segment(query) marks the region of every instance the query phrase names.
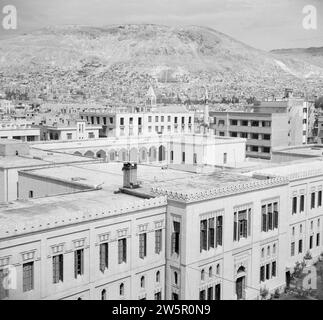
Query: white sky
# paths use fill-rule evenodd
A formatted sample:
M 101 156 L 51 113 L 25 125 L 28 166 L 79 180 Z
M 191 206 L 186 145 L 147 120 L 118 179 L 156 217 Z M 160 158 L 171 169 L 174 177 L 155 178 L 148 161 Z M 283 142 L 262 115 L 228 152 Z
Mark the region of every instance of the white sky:
M 323 46 L 323 0 L 0 0 L 0 22 L 3 18 L 2 7 L 7 4 L 16 5 L 18 13 L 18 33 L 53 25 L 76 24 L 84 25 L 99 26 L 123 23 L 152 23 L 170 25 L 198 25 L 211 27 L 259 49 L 265 49 L 318 46 Z M 318 30 L 305 30 L 302 25 L 304 15 L 302 11 L 303 7 L 310 4 L 316 6 L 318 15 Z M 0 37 L 12 36 L 12 32 L 6 31 L 0 26 Z

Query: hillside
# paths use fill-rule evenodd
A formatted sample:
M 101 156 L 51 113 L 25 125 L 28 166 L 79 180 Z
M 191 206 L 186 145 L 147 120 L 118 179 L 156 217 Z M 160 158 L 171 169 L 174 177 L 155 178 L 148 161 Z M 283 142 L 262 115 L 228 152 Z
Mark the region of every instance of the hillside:
M 48 28 L 31 33 L 0 41 L 0 89 L 11 90 L 19 88 L 19 92 L 25 92 L 30 97 L 64 100 L 76 99 L 80 100 L 92 98 L 113 103 L 119 101 L 121 96 L 124 102 L 143 102 L 147 88 L 152 84 L 159 96 L 184 100 L 200 99 L 204 91 L 203 87 L 208 86 L 211 99 L 219 99 L 224 96 L 234 96 L 245 97 L 254 96 L 280 95 L 284 87 L 292 87 L 297 91 L 305 90 L 314 91 L 308 78 L 323 79 L 323 67 L 318 63 L 313 64 L 302 56 L 297 59 L 281 52 L 269 53 L 252 48 L 212 29 L 194 26 L 184 27 L 172 27 L 156 25 L 119 25 L 100 28 L 75 26 Z

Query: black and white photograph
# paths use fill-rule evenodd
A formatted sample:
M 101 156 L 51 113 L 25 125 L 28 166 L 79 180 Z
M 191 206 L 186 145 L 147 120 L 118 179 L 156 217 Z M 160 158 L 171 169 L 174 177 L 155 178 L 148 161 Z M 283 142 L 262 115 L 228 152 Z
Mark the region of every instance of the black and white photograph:
M 106 300 L 106 316 L 114 318 L 123 315 L 141 318 L 157 315 L 212 315 L 223 300 L 280 301 L 323 300 L 323 0 L 0 0 L 0 308 L 11 300 Z

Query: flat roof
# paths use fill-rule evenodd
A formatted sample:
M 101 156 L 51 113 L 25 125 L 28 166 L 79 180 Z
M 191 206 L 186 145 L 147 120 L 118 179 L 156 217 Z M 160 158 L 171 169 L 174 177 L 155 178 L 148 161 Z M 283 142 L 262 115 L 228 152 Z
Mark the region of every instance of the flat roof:
M 305 145 L 289 147 L 277 148 L 273 149 L 274 154 L 275 153 L 282 153 L 300 155 L 306 156 L 321 157 L 323 156 L 323 145 L 317 144 L 312 144 L 310 145 Z
M 162 144 L 166 142 L 191 143 L 202 144 L 206 145 L 238 143 L 246 142 L 246 138 L 232 137 L 226 137 L 216 136 L 211 134 L 207 135 L 199 134 L 180 134 L 161 135 L 147 135 L 127 137 L 118 137 L 100 138 L 88 140 L 68 141 L 33 142 L 32 144 L 34 149 L 53 150 L 70 150 L 77 151 L 80 149 L 93 150 L 99 148 L 118 148 L 118 145 L 127 144 L 132 142 L 137 143 L 145 143 L 154 142 Z
M 166 194 L 179 193 L 189 195 L 196 194 L 200 194 L 206 191 L 222 188 L 230 189 L 234 193 L 244 192 L 244 188 L 257 188 L 264 182 L 257 179 L 240 173 L 229 168 L 224 170 L 221 168 L 209 166 L 205 170 L 201 169 L 200 172 L 193 172 L 192 168 L 188 168 L 185 166 L 171 166 L 149 165 L 139 164 L 137 167 L 137 178 L 140 188 L 134 189 L 137 194 L 156 196 L 156 190 L 164 190 Z M 53 179 L 63 180 L 75 183 L 85 184 L 94 188 L 100 187 L 107 192 L 111 192 L 123 187 L 123 173 L 122 171 L 123 163 L 114 162 L 116 163 L 97 163 L 61 166 L 61 167 L 30 170 L 27 173 L 39 175 Z
M 54 164 L 74 163 L 83 162 L 87 162 L 100 161 L 98 160 L 92 159 L 85 157 L 62 153 L 46 151 L 30 148 L 30 151 L 29 155 L 7 156 L 0 156 L 0 168 L 26 168 L 36 166 L 44 166 Z
M 27 174 L 33 174 L 45 177 L 93 186 L 96 190 L 78 192 L 64 195 L 60 195 L 22 201 L 15 201 L 8 204 L 0 205 L 0 238 L 40 230 L 45 230 L 54 227 L 102 218 L 115 214 L 120 214 L 128 212 L 135 212 L 142 209 L 166 205 L 166 198 L 187 203 L 215 198 L 287 184 L 288 180 L 281 178 L 260 179 L 228 169 L 224 170 L 214 167 L 212 172 L 200 173 L 195 173 L 174 168 L 168 168 L 164 166 L 142 165 L 137 165 L 137 175 L 140 188 L 134 189 L 127 189 L 127 193 L 119 192 L 123 185 L 123 163 L 102 163 L 73 164 L 57 167 L 51 167 L 27 170 Z M 140 199 L 148 196 L 152 199 Z
M 247 174 L 249 175 L 258 174 L 262 175 L 279 176 L 288 178 L 290 181 L 313 176 L 323 175 L 323 162 L 321 159 L 317 159 L 309 161 L 310 160 L 299 162 L 301 161 L 293 162 L 285 162 L 278 164 L 274 165 L 269 168 L 252 171 Z

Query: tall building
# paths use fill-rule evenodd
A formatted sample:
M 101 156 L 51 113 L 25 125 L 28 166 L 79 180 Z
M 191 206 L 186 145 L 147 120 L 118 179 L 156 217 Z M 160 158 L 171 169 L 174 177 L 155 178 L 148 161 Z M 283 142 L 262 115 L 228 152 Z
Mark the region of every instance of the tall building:
M 247 138 L 246 150 L 247 156 L 252 157 L 266 159 L 270 159 L 273 149 L 278 147 L 299 145 L 307 143 L 308 131 L 308 112 L 309 104 L 302 99 L 290 98 L 280 101 L 263 101 L 259 106 L 255 106 L 251 112 L 210 112 L 211 123 L 211 127 L 214 131 L 214 135 Z

